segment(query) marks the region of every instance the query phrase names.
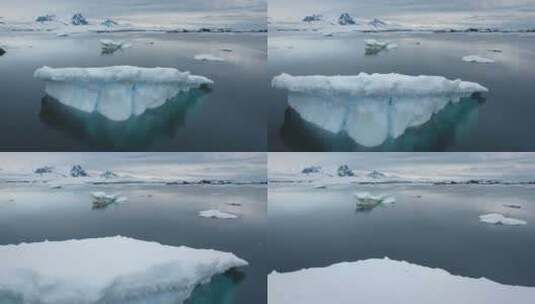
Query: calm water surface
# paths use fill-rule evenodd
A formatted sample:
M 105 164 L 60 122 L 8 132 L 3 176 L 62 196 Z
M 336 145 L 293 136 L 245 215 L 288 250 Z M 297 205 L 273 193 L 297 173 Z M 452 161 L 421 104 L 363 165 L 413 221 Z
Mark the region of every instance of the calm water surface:
M 150 186 L 146 185 L 128 186 L 72 186 L 56 190 L 52 190 L 42 186 L 21 186 L 5 185 L 0 187 L 0 245 L 15 244 L 22 242 L 37 242 L 47 240 L 60 240 L 101 237 L 120 235 L 148 241 L 154 241 L 169 245 L 179 246 L 183 245 L 195 248 L 210 248 L 233 253 L 249 262 L 249 266 L 241 268 L 238 271 L 214 277 L 211 283 L 196 289 L 189 303 L 266 303 L 266 282 L 267 271 L 265 257 L 266 187 L 258 186 Z M 90 195 L 91 191 L 119 192 L 128 198 L 128 202 L 120 205 L 112 205 L 104 209 L 93 210 Z M 198 217 L 199 211 L 213 208 L 239 214 L 240 218 L 236 220 L 223 220 L 207 219 Z M 228 201 L 240 203 L 240 207 L 227 206 Z
M 535 225 L 535 187 L 513 186 L 449 186 L 409 185 L 341 186 L 325 189 L 314 189 L 309 185 L 297 185 L 293 186 L 270 184 L 269 201 L 268 247 L 270 248 L 269 269 L 284 272 L 313 267 L 324 267 L 338 262 L 387 257 L 397 260 L 403 260 L 420 265 L 442 268 L 454 274 L 475 278 L 484 277 L 501 283 L 514 285 L 535 286 Z M 353 196 L 354 191 L 368 191 L 372 193 L 385 193 L 395 196 L 396 204 L 388 207 L 378 207 L 369 212 L 356 212 Z M 528 221 L 526 226 L 504 226 L 479 223 L 478 215 L 495 212 Z M 522 205 L 522 209 L 510 209 L 502 205 L 513 203 Z
M 265 139 L 270 89 L 266 71 L 266 35 L 254 33 L 227 34 L 201 33 L 172 34 L 154 33 L 80 34 L 61 38 L 52 33 L 0 33 L 0 45 L 7 45 L 7 53 L 0 58 L 0 128 L 5 131 L 0 134 L 0 146 L 2 150 L 77 151 L 108 151 L 112 150 L 131 151 L 265 151 L 267 146 Z M 44 82 L 33 78 L 34 71 L 44 65 L 55 67 L 100 67 L 116 65 L 130 65 L 146 67 L 171 67 L 211 78 L 216 82 L 212 90 L 179 96 L 175 102 L 168 102 L 164 107 L 150 111 L 139 117 L 122 123 L 113 123 L 98 115 L 90 115 L 45 99 Z M 111 54 L 101 54 L 100 39 L 113 39 L 130 43 L 131 47 Z M 200 53 L 210 53 L 224 58 L 226 62 L 201 62 L 194 60 L 193 56 Z M 232 52 L 222 51 L 230 48 Z

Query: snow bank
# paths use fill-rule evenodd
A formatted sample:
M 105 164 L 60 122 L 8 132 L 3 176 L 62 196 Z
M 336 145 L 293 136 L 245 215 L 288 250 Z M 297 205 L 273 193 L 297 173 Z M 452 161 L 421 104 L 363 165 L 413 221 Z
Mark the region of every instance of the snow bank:
M 492 59 L 486 58 L 480 56 L 474 55 L 468 55 L 470 56 L 466 56 L 462 57 L 462 60 L 467 62 L 478 63 L 483 63 L 487 64 L 496 62 Z
M 407 128 L 419 126 L 430 120 L 432 116 L 440 111 L 450 103 L 455 103 L 464 98 L 469 98 L 475 93 L 489 91 L 479 84 L 460 80 L 450 80 L 440 76 L 413 76 L 397 74 L 371 74 L 361 73 L 355 76 L 294 76 L 286 74 L 282 74 L 274 78 L 272 82 L 273 87 L 289 90 L 288 103 L 305 120 L 325 130 L 335 134 L 344 132 L 355 141 L 363 146 L 372 147 L 380 145 L 389 138 L 396 138 L 402 135 Z
M 199 214 L 200 217 L 210 218 L 223 219 L 234 219 L 238 218 L 238 216 L 233 214 L 222 212 L 218 210 L 214 209 L 209 209 L 211 210 L 200 211 Z
M 505 217 L 504 215 L 495 213 L 490 213 L 492 214 L 488 214 L 479 216 L 480 220 L 480 222 L 492 224 L 505 225 L 525 225 L 528 223 L 525 221 L 513 218 Z
M 438 304 L 461 303 L 479 304 L 496 303 L 508 303 L 527 304 L 532 302 L 535 297 L 535 288 L 504 285 L 482 278 L 476 279 L 453 275 L 441 269 L 435 269 L 399 261 L 393 261 L 386 258 L 341 263 L 322 268 L 314 268 L 285 273 L 272 272 L 268 277 L 268 304 L 292 304 L 296 303 L 319 304 L 329 303 L 336 304 L 353 304 L 358 302 L 384 304 L 396 303 L 401 304 L 424 304 L 431 303 Z
M 222 273 L 233 267 L 247 266 L 247 262 L 230 253 L 213 250 L 202 250 L 185 247 L 174 247 L 117 236 L 115 237 L 35 243 L 15 245 L 0 246 L 0 291 L 0 296 L 4 294 L 21 297 L 23 303 L 59 304 L 76 303 L 80 304 L 99 303 L 140 303 L 152 297 L 164 294 L 174 295 L 174 303 L 181 303 L 189 297 L 196 285 L 208 283 L 213 275 Z
M 224 59 L 220 57 L 210 54 L 199 54 L 194 56 L 194 59 L 200 61 L 224 61 Z
M 46 67 L 36 70 L 35 77 L 46 81 L 46 93 L 64 104 L 85 112 L 97 112 L 111 120 L 118 121 L 126 120 L 132 116 L 142 115 L 147 109 L 157 108 L 180 93 L 205 85 L 212 85 L 213 81 L 205 77 L 192 75 L 188 72 L 182 72 L 173 68 L 144 68 L 129 66 L 114 66 L 101 68 L 65 68 L 57 69 Z

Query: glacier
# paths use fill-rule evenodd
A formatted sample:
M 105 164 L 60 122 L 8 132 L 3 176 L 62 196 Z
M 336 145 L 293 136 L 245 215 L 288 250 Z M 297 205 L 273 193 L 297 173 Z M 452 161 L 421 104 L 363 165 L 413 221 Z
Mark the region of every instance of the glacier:
M 197 286 L 209 283 L 213 276 L 234 268 L 249 265 L 246 261 L 230 253 L 214 250 L 170 246 L 118 236 L 78 240 L 52 241 L 0 246 L 0 272 L 0 298 L 9 298 L 20 299 L 22 303 L 58 304 L 127 303 L 183 303 Z M 167 302 L 150 300 L 165 297 L 169 300 Z
M 145 68 L 130 66 L 117 66 L 98 68 L 62 68 L 56 69 L 45 66 L 36 70 L 33 77 L 46 81 L 46 93 L 55 99 L 64 104 L 88 113 L 96 112 L 113 121 L 124 121 L 133 116 L 139 116 L 147 110 L 159 107 L 182 92 L 188 92 L 190 89 L 213 85 L 213 81 L 205 77 L 190 74 L 190 72 L 182 72 L 173 68 Z
M 479 304 L 496 303 L 509 303 L 526 304 L 531 303 L 535 297 L 535 287 L 514 286 L 497 283 L 485 278 L 472 278 L 454 275 L 442 269 L 426 267 L 402 261 L 396 261 L 386 258 L 362 260 L 353 262 L 344 262 L 321 268 L 313 268 L 284 273 L 272 272 L 268 277 L 268 304 L 288 304 L 301 303 L 314 304 L 319 303 L 353 304 L 357 302 L 384 304 L 398 303 L 403 304 L 424 304 L 431 303 L 438 304 L 461 303 Z
M 374 147 L 380 145 L 390 138 L 395 139 L 401 136 L 409 128 L 422 125 L 431 119 L 433 115 L 439 112 L 451 103 L 455 103 L 477 96 L 481 93 L 488 92 L 487 88 L 477 83 L 459 80 L 450 80 L 441 76 L 412 76 L 392 73 L 388 74 L 373 74 L 361 73 L 355 76 L 294 76 L 284 73 L 272 79 L 272 87 L 289 90 L 288 105 L 300 115 L 302 119 L 330 133 L 336 134 L 345 133 L 353 140 L 364 147 Z

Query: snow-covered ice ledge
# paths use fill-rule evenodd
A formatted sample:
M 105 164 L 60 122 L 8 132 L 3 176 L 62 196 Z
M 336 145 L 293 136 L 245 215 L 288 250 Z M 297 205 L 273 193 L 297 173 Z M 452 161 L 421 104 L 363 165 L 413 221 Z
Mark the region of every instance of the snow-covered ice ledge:
M 172 303 L 181 303 L 188 298 L 195 287 L 209 282 L 212 276 L 225 272 L 231 268 L 245 266 L 249 263 L 233 254 L 214 250 L 194 249 L 182 246 L 178 247 L 169 246 L 117 236 L 104 238 L 33 243 L 16 245 L 0 246 L 0 299 L 4 295 L 21 298 L 23 303 L 59 304 L 76 303 L 84 304 L 95 303 L 144 303 L 145 300 L 165 294 L 172 297 Z
M 471 278 L 453 275 L 441 269 L 435 269 L 399 261 L 395 261 L 385 258 L 335 264 L 324 268 L 314 268 L 285 273 L 272 272 L 268 277 L 268 304 L 293 304 L 297 303 L 318 304 L 330 303 L 335 304 L 371 303 L 384 304 L 426 304 L 430 303 L 437 304 L 464 303 L 476 304 L 503 303 L 528 304 L 532 302 L 535 297 L 535 287 L 510 286 L 497 283 L 484 278 Z
M 412 76 L 392 73 L 388 74 L 371 74 L 362 73 L 352 76 L 294 76 L 287 74 L 281 74 L 272 80 L 272 87 L 289 90 L 288 104 L 305 120 L 323 129 L 336 134 L 344 132 L 355 141 L 363 146 L 372 147 L 382 144 L 389 138 L 399 138 L 408 128 L 422 125 L 431 119 L 432 115 L 438 113 L 450 103 L 456 103 L 465 98 L 471 98 L 476 93 L 488 92 L 487 88 L 475 82 L 463 81 L 459 79 L 451 80 L 441 76 Z
M 182 72 L 173 68 L 145 68 L 129 66 L 114 66 L 99 68 L 62 68 L 56 69 L 48 67 L 43 67 L 36 70 L 34 76 L 39 79 L 46 81 L 46 93 L 62 103 L 88 113 L 97 112 L 111 120 L 118 121 L 124 121 L 131 117 L 143 114 L 146 110 L 159 107 L 182 92 L 187 92 L 192 89 L 213 85 L 213 81 L 205 77 L 193 75 L 189 72 Z

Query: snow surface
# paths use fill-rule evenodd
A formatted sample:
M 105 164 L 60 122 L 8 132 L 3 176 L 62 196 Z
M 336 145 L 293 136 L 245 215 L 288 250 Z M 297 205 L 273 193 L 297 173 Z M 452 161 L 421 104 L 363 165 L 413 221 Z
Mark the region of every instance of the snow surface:
M 194 56 L 194 59 L 200 61 L 224 61 L 224 59 L 220 57 L 210 54 L 199 54 Z
M 293 304 L 297 303 L 318 304 L 330 303 L 335 304 L 352 304 L 360 302 L 382 304 L 396 303 L 401 304 L 433 304 L 468 303 L 473 304 L 506 303 L 527 304 L 531 303 L 535 297 L 535 287 L 512 286 L 500 284 L 484 278 L 471 278 L 453 275 L 444 270 L 436 268 L 430 268 L 401 261 L 394 261 L 386 258 L 365 260 L 354 262 L 344 262 L 321 268 L 312 268 L 286 273 L 271 272 L 268 277 L 268 304 Z
M 97 112 L 111 120 L 118 121 L 123 121 L 133 116 L 141 115 L 148 109 L 157 108 L 180 93 L 205 85 L 212 85 L 213 81 L 205 77 L 193 75 L 188 72 L 182 72 L 173 68 L 145 68 L 129 66 L 114 66 L 101 68 L 63 68 L 57 69 L 46 67 L 36 70 L 35 77 L 46 81 L 46 93 L 64 104 L 88 113 Z
M 275 77 L 272 82 L 273 87 L 289 90 L 288 102 L 291 107 L 298 112 L 303 119 L 323 129 L 335 134 L 344 132 L 359 144 L 369 147 L 379 146 L 389 138 L 396 138 L 402 135 L 407 128 L 419 126 L 430 120 L 433 114 L 437 113 L 449 104 L 458 102 L 463 98 L 470 98 L 473 93 L 489 91 L 478 83 L 463 81 L 459 79 L 451 80 L 441 76 L 412 76 L 392 73 L 388 74 L 371 74 L 361 73 L 355 76 L 293 76 L 285 73 Z
M 234 219 L 238 218 L 238 216 L 233 214 L 222 212 L 219 210 L 213 209 L 209 209 L 211 210 L 200 211 L 199 214 L 200 217 L 210 218 L 223 219 Z
M 222 273 L 231 268 L 245 266 L 249 263 L 233 254 L 214 250 L 194 249 L 183 246 L 177 247 L 123 237 L 111 237 L 90 239 L 32 243 L 26 244 L 0 246 L 0 294 L 22 297 L 23 303 L 57 304 L 124 303 L 140 303 L 147 299 L 165 294 L 174 298 L 173 303 L 182 303 L 188 298 L 195 287 L 209 282 L 212 276 Z
M 483 64 L 494 63 L 495 61 L 495 60 L 483 57 L 476 55 L 468 55 L 470 56 L 466 56 L 462 57 L 462 60 L 466 62 L 479 63 L 485 63 Z
M 479 216 L 480 222 L 491 224 L 504 225 L 526 225 L 527 223 L 528 222 L 522 220 L 513 218 L 505 217 L 504 215 L 496 213 L 490 213 L 492 214 L 487 214 Z

